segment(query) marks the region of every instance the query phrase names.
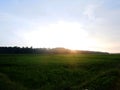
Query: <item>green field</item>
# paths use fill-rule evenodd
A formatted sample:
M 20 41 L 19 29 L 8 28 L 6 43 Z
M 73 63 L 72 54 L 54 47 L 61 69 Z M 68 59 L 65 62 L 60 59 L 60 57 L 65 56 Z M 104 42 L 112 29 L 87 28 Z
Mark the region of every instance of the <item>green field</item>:
M 73 54 L 63 55 L 21 55 L 14 55 L 10 54 L 8 55 L 0 55 L 0 90 L 120 90 L 120 69 L 119 71 L 120 65 L 120 55 L 109 54 L 103 55 L 105 54 L 85 54 L 77 55 Z

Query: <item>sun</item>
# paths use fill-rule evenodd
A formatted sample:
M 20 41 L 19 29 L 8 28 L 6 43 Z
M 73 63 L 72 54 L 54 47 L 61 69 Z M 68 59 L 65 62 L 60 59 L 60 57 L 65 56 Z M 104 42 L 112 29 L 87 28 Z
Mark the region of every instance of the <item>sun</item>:
M 49 24 L 46 26 L 42 26 L 36 27 L 38 28 L 30 31 L 32 32 L 27 32 L 25 33 L 24 38 L 26 41 L 28 45 L 32 45 L 34 47 L 45 47 L 50 48 L 59 47 L 63 47 L 71 49 L 77 49 L 88 50 L 93 47 L 97 44 L 97 41 L 92 38 L 89 34 L 89 32 L 83 29 L 81 24 L 77 22 L 72 22 L 58 21 L 58 22 L 50 24 Z

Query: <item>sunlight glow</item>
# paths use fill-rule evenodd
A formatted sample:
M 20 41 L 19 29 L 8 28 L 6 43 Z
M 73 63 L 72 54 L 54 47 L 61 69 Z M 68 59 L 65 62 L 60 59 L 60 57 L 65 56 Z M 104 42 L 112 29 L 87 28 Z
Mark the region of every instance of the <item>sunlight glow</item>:
M 24 35 L 24 39 L 26 40 L 27 44 L 32 46 L 35 47 L 45 47 L 50 48 L 59 47 L 63 47 L 71 49 L 76 49 L 87 50 L 91 49 L 98 44 L 97 41 L 98 40 L 93 39 L 86 30 L 82 29 L 82 25 L 81 24 L 76 22 L 71 22 L 59 21 L 56 23 L 50 24 L 46 26 L 40 26 L 36 28 L 38 29 L 32 30 L 30 31 L 32 32 L 26 32 Z

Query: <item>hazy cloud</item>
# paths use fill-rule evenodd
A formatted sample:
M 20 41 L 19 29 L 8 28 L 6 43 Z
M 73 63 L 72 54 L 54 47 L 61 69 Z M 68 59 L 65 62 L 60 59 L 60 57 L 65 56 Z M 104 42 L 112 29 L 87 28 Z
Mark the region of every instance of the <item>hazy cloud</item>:
M 100 0 L 102 1 L 96 0 L 69 0 L 62 0 L 58 1 L 54 0 L 35 0 L 37 1 L 29 0 L 14 0 L 8 1 L 10 0 L 4 1 L 5 0 L 1 1 L 0 2 L 0 32 L 1 44 L 5 44 L 6 42 L 6 45 L 12 41 L 17 42 L 17 40 L 21 41 L 26 42 L 24 39 L 24 34 L 33 31 L 41 33 L 45 32 L 47 34 L 50 31 L 46 31 L 41 27 L 46 27 L 51 24 L 54 24 L 62 20 L 65 22 L 69 22 L 71 23 L 75 22 L 80 24 L 82 29 L 88 33 L 89 37 L 90 37 L 97 40 L 102 45 L 95 46 L 101 50 L 112 51 L 117 52 L 117 48 L 120 48 L 120 17 L 119 19 L 120 13 L 120 1 L 116 0 L 117 1 L 109 0 Z M 59 30 L 55 30 L 54 33 L 60 32 Z M 17 45 L 21 42 L 19 42 L 15 44 Z M 65 32 L 67 32 L 66 29 Z

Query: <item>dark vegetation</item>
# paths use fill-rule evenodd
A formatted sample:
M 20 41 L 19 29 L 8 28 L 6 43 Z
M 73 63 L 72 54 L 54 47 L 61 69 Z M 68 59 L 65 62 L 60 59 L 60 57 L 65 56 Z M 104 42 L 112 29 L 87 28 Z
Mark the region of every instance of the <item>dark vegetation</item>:
M 19 47 L 15 46 L 16 47 L 0 47 L 0 54 L 72 54 L 70 53 L 74 54 L 72 53 L 81 54 L 109 54 L 107 52 L 103 52 L 93 51 L 87 51 L 75 50 L 75 52 L 71 51 L 73 50 L 62 48 L 63 47 L 57 48 L 35 48 L 29 47 L 31 48 L 27 47 L 21 47 L 23 48 Z
M 118 54 L 94 53 L 90 53 L 84 54 L 77 53 L 73 54 L 74 53 L 66 54 L 67 53 L 61 54 L 31 54 L 26 54 L 20 53 L 22 54 L 0 54 L 0 90 L 120 90 L 120 69 L 119 71 L 120 65 L 120 55 Z

